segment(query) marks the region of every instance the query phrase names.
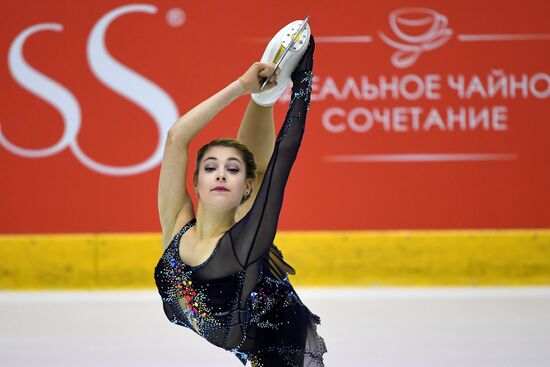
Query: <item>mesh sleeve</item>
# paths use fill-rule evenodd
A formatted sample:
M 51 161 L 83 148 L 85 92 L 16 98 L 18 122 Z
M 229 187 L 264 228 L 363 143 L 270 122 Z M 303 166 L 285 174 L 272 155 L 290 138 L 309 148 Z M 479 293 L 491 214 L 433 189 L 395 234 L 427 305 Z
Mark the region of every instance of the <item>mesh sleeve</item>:
M 267 255 L 275 237 L 286 184 L 292 167 L 296 159 L 301 143 L 304 132 L 307 113 L 309 109 L 313 71 L 313 54 L 315 46 L 312 35 L 308 48 L 291 76 L 293 84 L 291 98 L 286 116 L 276 140 L 273 152 L 257 195 L 253 205 L 245 219 L 232 228 L 230 234 L 237 259 L 242 267 L 245 268 Z

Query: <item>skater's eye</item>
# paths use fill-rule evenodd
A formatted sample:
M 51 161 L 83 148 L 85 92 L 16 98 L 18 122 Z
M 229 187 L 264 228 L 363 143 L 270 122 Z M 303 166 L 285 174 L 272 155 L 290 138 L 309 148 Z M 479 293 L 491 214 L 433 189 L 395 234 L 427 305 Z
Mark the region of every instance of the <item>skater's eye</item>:
M 241 170 L 238 168 L 231 167 L 227 169 L 230 172 L 234 174 L 238 173 Z M 210 172 L 211 172 L 216 170 L 216 167 L 208 166 L 207 165 L 204 169 L 205 171 Z

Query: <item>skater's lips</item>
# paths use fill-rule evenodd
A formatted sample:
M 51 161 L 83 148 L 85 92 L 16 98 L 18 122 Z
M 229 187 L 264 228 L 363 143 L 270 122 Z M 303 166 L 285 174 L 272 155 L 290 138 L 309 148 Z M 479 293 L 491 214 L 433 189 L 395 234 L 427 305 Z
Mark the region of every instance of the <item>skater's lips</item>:
M 222 186 L 218 186 L 214 188 L 213 191 L 229 191 L 228 189 Z

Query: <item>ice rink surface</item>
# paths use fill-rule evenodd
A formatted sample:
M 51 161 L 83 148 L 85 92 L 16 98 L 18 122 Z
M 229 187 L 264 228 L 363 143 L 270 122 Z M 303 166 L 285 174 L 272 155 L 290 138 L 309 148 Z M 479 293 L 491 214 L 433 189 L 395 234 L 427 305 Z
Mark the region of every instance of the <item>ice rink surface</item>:
M 325 365 L 329 367 L 361 366 L 384 367 L 508 367 L 550 367 L 550 287 L 484 288 L 297 288 L 298 292 L 305 304 L 323 320 L 318 330 L 325 340 L 328 352 L 325 356 Z M 201 366 L 208 367 L 243 366 L 232 354 L 209 344 L 189 330 L 170 323 L 163 313 L 161 302 L 156 290 L 145 291 L 85 292 L 0 292 L 0 366 L 72 366 Z

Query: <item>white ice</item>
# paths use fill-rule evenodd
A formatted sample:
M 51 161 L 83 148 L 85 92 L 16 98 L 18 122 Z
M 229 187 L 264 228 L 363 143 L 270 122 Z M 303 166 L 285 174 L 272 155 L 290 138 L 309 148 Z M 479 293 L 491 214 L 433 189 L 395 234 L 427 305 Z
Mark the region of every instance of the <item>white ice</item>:
M 550 367 L 550 287 L 476 288 L 297 288 L 298 292 L 305 304 L 323 320 L 318 330 L 329 348 L 324 360 L 327 367 L 363 366 L 376 367 Z M 115 366 L 119 367 L 164 366 L 238 367 L 243 365 L 232 354 L 209 344 L 189 330 L 170 323 L 163 313 L 160 298 L 154 289 L 144 291 L 82 292 L 22 292 L 0 291 L 0 366 L 12 367 L 25 366 L 41 367 L 58 366 Z

